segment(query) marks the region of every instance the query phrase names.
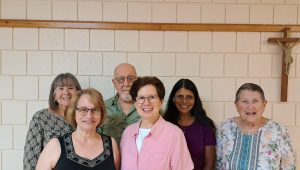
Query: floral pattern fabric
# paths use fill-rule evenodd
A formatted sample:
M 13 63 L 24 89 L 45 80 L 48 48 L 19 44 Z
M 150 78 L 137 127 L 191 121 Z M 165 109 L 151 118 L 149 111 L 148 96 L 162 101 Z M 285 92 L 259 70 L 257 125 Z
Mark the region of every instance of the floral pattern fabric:
M 295 170 L 295 155 L 292 149 L 291 141 L 286 128 L 275 122 L 270 119 L 264 126 L 260 128 L 256 134 L 247 135 L 242 133 L 232 117 L 224 122 L 220 125 L 217 131 L 217 164 L 215 168 L 225 170 L 245 169 L 270 170 L 277 170 L 281 169 L 286 170 Z M 251 151 L 252 154 L 255 147 L 255 153 L 245 159 L 245 154 L 236 154 L 247 151 Z M 240 144 L 244 141 L 249 140 L 257 142 L 251 142 Z M 244 158 L 240 159 L 242 155 Z

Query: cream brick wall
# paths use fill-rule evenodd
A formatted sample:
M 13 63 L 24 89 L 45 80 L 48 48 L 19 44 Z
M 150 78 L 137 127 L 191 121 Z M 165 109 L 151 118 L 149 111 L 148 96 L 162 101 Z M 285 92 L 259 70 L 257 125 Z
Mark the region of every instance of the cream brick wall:
M 151 22 L 152 10 L 151 12 L 152 7 L 151 3 L 139 2 L 129 2 L 128 5 L 128 22 Z
M 52 62 L 53 66 L 52 70 L 53 74 L 58 74 L 64 72 L 69 72 L 75 74 L 77 74 L 77 52 L 61 51 L 56 51 L 52 53 L 54 54 L 53 55 Z
M 188 51 L 191 52 L 210 52 L 212 48 L 212 32 L 194 32 L 190 31 L 192 32 L 188 32 Z
M 246 53 L 256 53 L 260 51 L 260 45 L 259 47 L 260 37 L 260 33 L 256 33 L 244 32 L 242 33 L 237 33 L 237 52 Z
M 6 125 L 1 125 L 0 128 L 0 134 L 1 136 L 5 136 L 5 138 L 3 138 L 0 142 L 0 146 L 1 150 L 5 150 L 12 149 L 13 142 L 13 138 L 12 134 L 13 136 L 12 129 L 14 127 Z
M 24 51 L 11 51 L 1 50 L 1 54 L 2 60 L 1 65 L 2 63 L 2 69 L 1 73 L 4 75 L 26 75 L 26 67 L 27 69 L 26 62 L 26 52 Z
M 26 139 L 27 129 L 28 131 L 28 126 L 26 125 L 15 125 L 13 129 L 13 133 L 14 137 L 13 135 L 14 142 L 13 140 L 13 145 L 15 149 L 22 150 L 24 147 L 24 139 Z
M 285 104 L 287 103 L 274 103 L 273 106 L 273 120 L 284 125 L 285 126 L 295 126 L 295 108 L 296 108 L 295 104 L 291 103 Z
M 51 63 L 52 59 L 51 52 L 49 51 L 28 51 L 27 54 L 27 74 L 30 75 L 51 75 Z
M 0 82 L 1 86 L 0 91 L 0 99 L 12 99 L 12 94 L 13 90 L 11 89 L 13 89 L 12 82 L 12 77 L 10 76 L 0 76 Z
M 176 76 L 183 76 L 181 77 L 188 76 L 199 76 L 199 58 L 199 54 L 191 54 L 185 53 L 181 53 L 176 55 L 176 66 L 175 64 L 176 72 Z M 192 66 L 194 67 L 189 67 Z
M 201 22 L 204 23 L 225 23 L 225 4 L 204 4 L 200 7 L 202 7 L 201 12 Z
M 90 44 L 90 50 L 93 51 L 112 51 L 115 49 L 114 44 L 114 31 L 110 30 L 90 30 L 90 36 L 89 40 Z
M 27 19 L 38 20 L 51 20 L 51 1 L 46 1 L 32 0 L 28 0 L 27 3 Z
M 81 75 L 102 75 L 102 53 L 100 52 L 79 52 L 78 55 L 78 74 Z
M 2 124 L 5 125 L 15 125 L 26 124 L 26 102 L 24 101 L 3 101 L 2 104 Z
M 201 77 L 221 77 L 223 76 L 224 68 L 224 61 L 223 63 L 224 58 L 223 54 L 215 53 L 210 53 L 208 54 L 202 54 L 201 56 L 200 73 Z
M 99 2 L 101 1 L 79 1 L 78 4 L 78 20 L 85 21 L 102 21 L 102 3 Z
M 186 52 L 187 50 L 187 32 L 183 31 L 182 32 L 170 31 L 166 31 L 164 34 L 164 51 L 169 52 Z
M 39 100 L 48 100 L 49 94 L 49 89 L 51 85 L 51 83 L 54 77 L 52 76 L 40 76 L 38 79 L 38 90 Z
M 13 80 L 14 83 L 13 88 L 14 94 L 13 98 L 16 100 L 37 100 L 38 98 L 38 79 L 37 77 L 29 76 L 15 76 Z
M 89 49 L 89 32 L 88 30 L 74 29 L 69 29 L 65 30 L 65 50 L 69 50 L 84 51 L 88 51 Z
M 236 33 L 232 32 L 214 32 L 213 35 L 213 49 L 211 49 L 215 52 L 235 52 L 236 50 Z M 227 43 L 224 43 L 225 42 Z
M 280 93 L 281 79 L 279 78 L 266 78 L 261 80 L 261 85 L 264 90 L 266 98 L 269 100 L 267 101 L 280 101 Z
M 274 24 L 297 24 L 297 6 L 293 5 L 275 5 L 274 8 Z
M 3 151 L 2 152 L 2 169 L 5 170 L 14 170 L 23 169 L 22 162 L 23 151 L 21 150 L 5 150 Z
M 139 50 L 142 52 L 159 52 L 163 51 L 163 47 L 164 47 L 163 43 L 164 33 L 160 31 L 140 31 L 139 36 Z
M 52 1 L 52 19 L 55 20 L 77 20 L 77 2 L 75 1 L 66 0 L 63 0 L 59 1 Z
M 251 5 L 250 8 L 250 24 L 272 24 L 273 22 L 273 6 L 271 5 Z
M 152 8 L 153 13 L 152 16 L 152 22 L 163 23 L 176 23 L 176 4 L 174 3 L 153 3 Z
M 126 22 L 127 20 L 127 3 L 123 2 L 103 2 L 103 21 L 111 21 L 122 22 Z
M 184 3 L 180 4 L 181 3 L 177 4 L 177 22 L 180 23 L 199 23 L 201 20 L 201 8 L 200 4 L 192 4 Z
M 152 75 L 161 76 L 175 76 L 176 68 L 175 69 L 176 62 L 175 57 L 176 59 L 176 55 L 173 53 L 153 53 L 152 56 L 152 63 L 151 61 L 152 67 Z
M 225 54 L 224 69 L 224 76 L 229 77 L 246 77 L 248 74 L 248 55 L 246 54 Z M 223 70 L 219 70 L 221 71 L 222 74 L 223 72 Z M 223 64 L 223 62 L 220 63 Z
M 138 50 L 138 31 L 132 30 L 121 30 L 119 31 L 115 31 L 115 51 L 135 52 L 139 51 Z M 130 40 L 130 43 L 128 43 L 128 40 Z
M 286 126 L 290 134 L 293 146 L 297 153 L 297 166 L 300 167 L 300 44 L 293 48 L 294 62 L 291 67 L 288 90 L 288 103 L 280 102 L 281 50 L 278 45 L 268 43 L 267 39 L 271 37 L 282 37 L 283 33 L 275 32 L 221 32 L 199 31 L 159 31 L 76 29 L 38 28 L 22 28 L 0 27 L 0 170 L 22 170 L 23 147 L 28 126 L 33 115 L 37 111 L 48 106 L 49 87 L 55 75 L 65 71 L 75 74 L 83 88 L 93 87 L 101 91 L 106 99 L 116 94 L 111 81 L 113 76 L 113 68 L 120 63 L 127 62 L 136 66 L 138 74 L 142 76 L 151 75 L 160 77 L 166 86 L 166 101 L 174 83 L 181 78 L 189 78 L 196 83 L 205 108 L 208 114 L 217 124 L 230 117 L 238 115 L 233 103 L 235 92 L 240 85 L 246 82 L 253 82 L 263 86 L 268 102 L 264 115 Z M 113 1 L 101 0 L 49 0 L 45 1 L 35 0 L 0 0 L 0 19 L 6 19 L 92 21 L 135 22 L 196 23 L 272 24 L 300 24 L 300 3 L 296 0 L 134 0 L 130 1 L 118 0 Z M 292 37 L 300 37 L 300 33 L 292 33 Z
M 39 46 L 40 50 L 63 50 L 64 48 L 64 30 L 62 29 L 52 29 L 42 28 L 44 29 L 39 29 Z
M 19 19 L 26 19 L 26 1 L 12 0 L 1 0 L 1 18 Z
M 249 5 L 241 4 L 230 4 L 226 5 L 226 23 L 230 23 L 235 24 L 233 23 L 245 24 L 249 23 Z M 238 14 L 240 15 L 237 15 Z
M 0 38 L 1 36 L 0 43 L 0 48 L 3 49 L 12 49 L 12 28 L 0 28 Z
M 38 29 L 36 28 L 14 28 L 13 31 L 13 48 L 16 50 L 37 50 L 38 48 Z
M 139 70 L 138 75 L 140 76 L 144 76 L 151 75 L 151 54 L 149 53 L 128 53 L 127 57 L 127 61 L 130 63 L 131 63 L 136 66 L 136 69 Z M 142 65 L 139 63 L 143 63 Z

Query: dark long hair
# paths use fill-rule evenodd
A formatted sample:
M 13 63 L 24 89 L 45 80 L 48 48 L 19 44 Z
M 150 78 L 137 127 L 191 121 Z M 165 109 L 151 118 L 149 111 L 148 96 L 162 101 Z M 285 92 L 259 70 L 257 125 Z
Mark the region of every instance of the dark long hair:
M 174 124 L 178 125 L 179 116 L 179 112 L 176 106 L 173 101 L 174 98 L 176 93 L 179 89 L 184 88 L 191 91 L 194 95 L 195 99 L 195 103 L 191 111 L 192 116 L 194 116 L 196 121 L 204 125 L 204 126 L 208 126 L 214 129 L 215 132 L 216 128 L 215 125 L 213 121 L 213 120 L 208 117 L 203 107 L 202 102 L 198 93 L 197 87 L 195 85 L 191 80 L 187 79 L 179 79 L 181 80 L 177 81 L 172 90 L 170 94 L 168 102 L 167 101 L 166 111 L 164 115 L 164 119 Z

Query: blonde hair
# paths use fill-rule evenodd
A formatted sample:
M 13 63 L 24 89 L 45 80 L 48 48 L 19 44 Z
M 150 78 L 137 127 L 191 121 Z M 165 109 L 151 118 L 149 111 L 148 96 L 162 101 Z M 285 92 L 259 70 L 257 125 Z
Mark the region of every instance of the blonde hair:
M 82 95 L 88 95 L 89 97 L 89 101 L 95 105 L 95 107 L 100 109 L 101 111 L 101 119 L 98 126 L 97 125 L 98 129 L 103 123 L 105 119 L 106 115 L 106 111 L 104 102 L 102 94 L 97 90 L 92 88 L 86 88 L 88 89 L 83 89 L 81 90 L 73 97 L 72 98 L 70 107 L 68 108 L 66 118 L 68 122 L 72 125 L 72 127 L 76 129 L 77 125 L 77 123 L 75 117 L 77 106 L 79 100 Z

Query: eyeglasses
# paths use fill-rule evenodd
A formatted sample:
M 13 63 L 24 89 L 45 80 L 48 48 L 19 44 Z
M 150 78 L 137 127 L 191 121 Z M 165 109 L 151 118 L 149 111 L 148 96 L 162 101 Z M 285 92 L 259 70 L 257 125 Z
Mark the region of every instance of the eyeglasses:
M 188 101 L 192 101 L 194 98 L 194 96 L 188 95 L 186 96 L 182 95 L 178 95 L 174 97 L 176 98 L 175 99 L 180 101 L 184 101 L 184 100 Z
M 140 104 L 143 104 L 144 103 L 146 99 L 151 103 L 155 103 L 158 99 L 158 96 L 156 95 L 151 95 L 149 96 L 137 96 L 136 98 L 136 102 Z
M 76 109 L 80 115 L 84 116 L 88 114 L 89 111 L 91 111 L 92 115 L 96 115 L 97 116 L 101 115 L 101 109 L 97 108 L 91 108 L 91 109 L 84 107 L 80 107 L 82 108 L 76 108 Z
M 123 76 L 114 78 L 119 84 L 123 84 L 125 81 L 126 78 L 129 83 L 135 82 L 134 81 L 138 78 L 133 76 L 124 77 Z

